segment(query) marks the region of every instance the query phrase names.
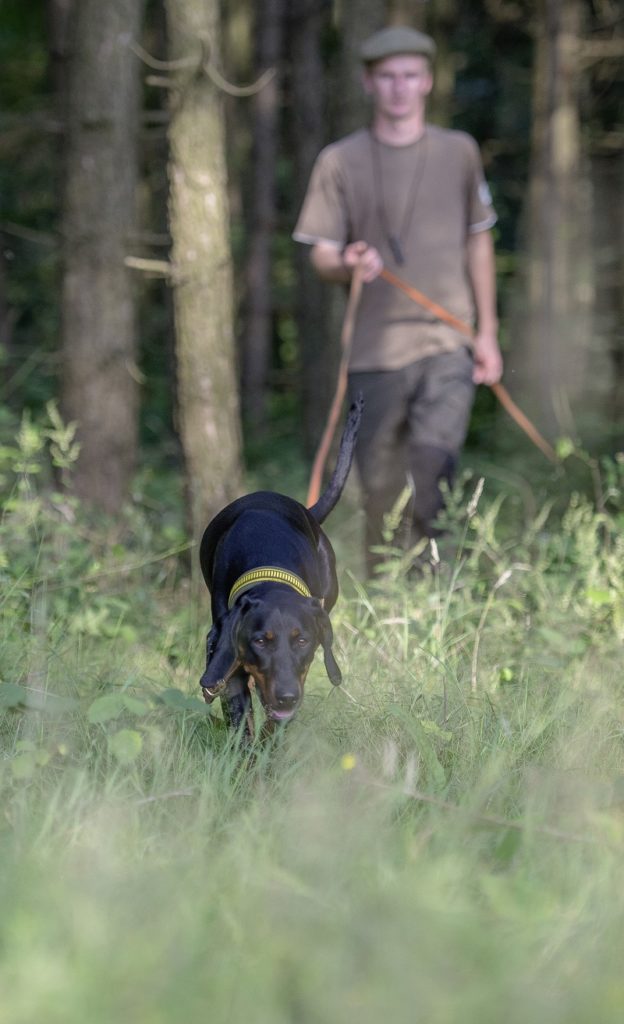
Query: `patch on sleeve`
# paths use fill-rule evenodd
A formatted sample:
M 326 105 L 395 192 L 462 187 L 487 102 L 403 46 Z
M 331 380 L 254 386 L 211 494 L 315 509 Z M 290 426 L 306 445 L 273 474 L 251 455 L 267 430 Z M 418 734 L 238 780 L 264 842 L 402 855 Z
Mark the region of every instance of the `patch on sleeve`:
M 482 204 L 486 206 L 491 206 L 493 201 L 492 200 L 492 196 L 488 185 L 486 181 L 482 180 L 479 184 L 478 188 L 478 192 L 479 198 Z

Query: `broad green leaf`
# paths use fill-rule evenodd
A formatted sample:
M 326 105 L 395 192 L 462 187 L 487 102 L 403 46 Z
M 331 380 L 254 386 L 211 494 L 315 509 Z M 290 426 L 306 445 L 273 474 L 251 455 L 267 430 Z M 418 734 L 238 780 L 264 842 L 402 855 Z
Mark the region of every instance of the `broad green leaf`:
M 134 730 L 126 729 L 121 729 L 109 738 L 109 750 L 118 761 L 123 764 L 130 764 L 138 757 L 141 752 L 143 744 L 143 739 L 140 733 Z
M 0 707 L 9 708 L 13 708 L 26 703 L 27 691 L 21 685 L 10 683 L 0 683 Z
M 437 736 L 441 739 L 448 741 L 452 739 L 453 735 L 450 731 L 444 730 L 434 721 L 426 719 L 421 719 L 421 724 L 425 732 Z
M 210 707 L 203 700 L 198 697 L 186 694 L 181 690 L 174 688 L 163 690 L 158 696 L 158 700 L 166 706 L 172 709 L 182 711 L 190 711 L 205 715 L 211 715 Z
M 159 695 L 159 701 L 172 708 L 185 709 L 187 697 L 181 690 L 172 688 L 162 691 Z
M 87 716 L 88 720 L 91 724 L 100 724 L 114 719 L 118 717 L 124 709 L 125 705 L 125 695 L 121 693 L 110 693 L 96 699 L 89 707 Z
M 125 694 L 123 695 L 123 703 L 126 709 L 131 713 L 138 716 L 141 716 L 147 713 L 148 707 L 145 702 L 135 697 Z

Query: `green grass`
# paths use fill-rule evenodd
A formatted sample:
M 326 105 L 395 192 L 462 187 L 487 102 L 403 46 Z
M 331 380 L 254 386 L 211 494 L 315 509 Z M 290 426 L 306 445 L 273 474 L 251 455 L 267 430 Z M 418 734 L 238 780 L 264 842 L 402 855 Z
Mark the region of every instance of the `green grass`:
M 208 602 L 171 549 L 182 543 L 169 512 L 130 510 L 115 539 L 80 514 L 67 532 L 68 508 L 22 487 L 8 497 L 0 528 L 3 618 L 0 634 L 0 1015 L 1 1024 L 200 1021 L 311 1024 L 400 1022 L 619 1022 L 623 1019 L 624 685 L 621 674 L 624 598 L 619 506 L 598 510 L 577 495 L 557 521 L 543 513 L 520 525 L 503 528 L 505 493 L 489 496 L 488 483 L 476 508 L 468 493 L 450 501 L 456 554 L 430 575 L 410 582 L 400 554 L 391 555 L 387 579 L 366 589 L 347 568 L 333 619 L 345 685 L 333 690 L 316 660 L 300 715 L 268 745 L 242 752 L 223 726 L 217 705 L 208 710 L 197 698 Z M 347 566 L 355 563 L 352 515 L 327 524 Z
M 170 1021 L 182 1019 L 289 1021 L 377 1020 L 381 1012 L 393 1020 L 619 1020 L 624 1005 L 621 978 L 622 731 L 617 663 L 568 665 L 564 677 L 528 675 L 503 694 L 469 696 L 452 663 L 432 671 L 414 645 L 405 664 L 398 656 L 392 675 L 347 637 L 343 649 L 348 696 L 332 692 L 318 671 L 301 715 L 276 743 L 248 757 L 233 749 L 219 723 L 194 711 L 174 711 L 155 704 L 144 714 L 90 726 L 86 699 L 60 718 L 35 710 L 5 712 L 0 845 L 3 1015 L 7 1021 Z M 110 739 L 123 726 L 142 735 L 142 752 L 127 765 L 110 754 Z M 42 760 L 23 777 L 19 762 L 26 736 Z M 134 691 L 148 706 L 149 683 L 138 683 Z

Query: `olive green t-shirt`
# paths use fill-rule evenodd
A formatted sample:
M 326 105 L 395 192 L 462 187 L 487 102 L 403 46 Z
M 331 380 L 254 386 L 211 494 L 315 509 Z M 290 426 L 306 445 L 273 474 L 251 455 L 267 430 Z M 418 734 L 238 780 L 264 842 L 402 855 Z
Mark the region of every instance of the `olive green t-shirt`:
M 489 229 L 496 221 L 476 142 L 467 134 L 427 125 L 423 136 L 412 145 L 390 146 L 376 141 L 368 130 L 360 130 L 325 148 L 317 158 L 293 237 L 303 243 L 330 242 L 341 249 L 351 241 L 363 240 L 378 249 L 386 267 L 462 320 L 473 324 L 474 304 L 466 266 L 466 245 L 469 234 Z M 396 369 L 436 352 L 452 351 L 467 343 L 465 336 L 438 320 L 389 283 L 379 278 L 363 288 L 354 332 L 350 370 Z M 398 239 L 405 263 L 397 264 L 388 241 L 389 233 Z

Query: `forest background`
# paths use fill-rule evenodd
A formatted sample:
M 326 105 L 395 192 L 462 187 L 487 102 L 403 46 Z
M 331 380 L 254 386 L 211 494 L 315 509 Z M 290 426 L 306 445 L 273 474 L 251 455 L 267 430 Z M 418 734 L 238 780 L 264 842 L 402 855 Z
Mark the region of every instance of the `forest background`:
M 122 506 L 138 467 L 186 466 L 186 490 L 195 530 L 242 486 L 244 436 L 249 466 L 284 442 L 284 454 L 310 458 L 323 428 L 336 373 L 343 295 L 314 278 L 306 251 L 290 238 L 314 157 L 324 144 L 368 120 L 359 80 L 358 47 L 363 38 L 387 22 L 410 23 L 431 33 L 439 46 L 430 119 L 472 132 L 480 144 L 499 219 L 495 234 L 506 384 L 550 439 L 564 434 L 592 449 L 613 452 L 620 446 L 624 390 L 623 277 L 624 89 L 622 20 L 616 4 L 573 0 L 399 3 L 266 0 L 262 3 L 122 0 L 105 5 L 58 0 L 25 4 L 3 0 L 0 166 L 0 349 L 2 361 L 2 427 L 11 434 L 24 407 L 38 416 L 50 399 L 59 399 L 64 419 L 77 422 L 81 450 L 72 480 L 79 496 L 113 513 Z M 481 393 L 468 443 L 494 453 L 494 435 L 521 446 L 514 428 L 492 429 L 499 412 L 490 393 Z

